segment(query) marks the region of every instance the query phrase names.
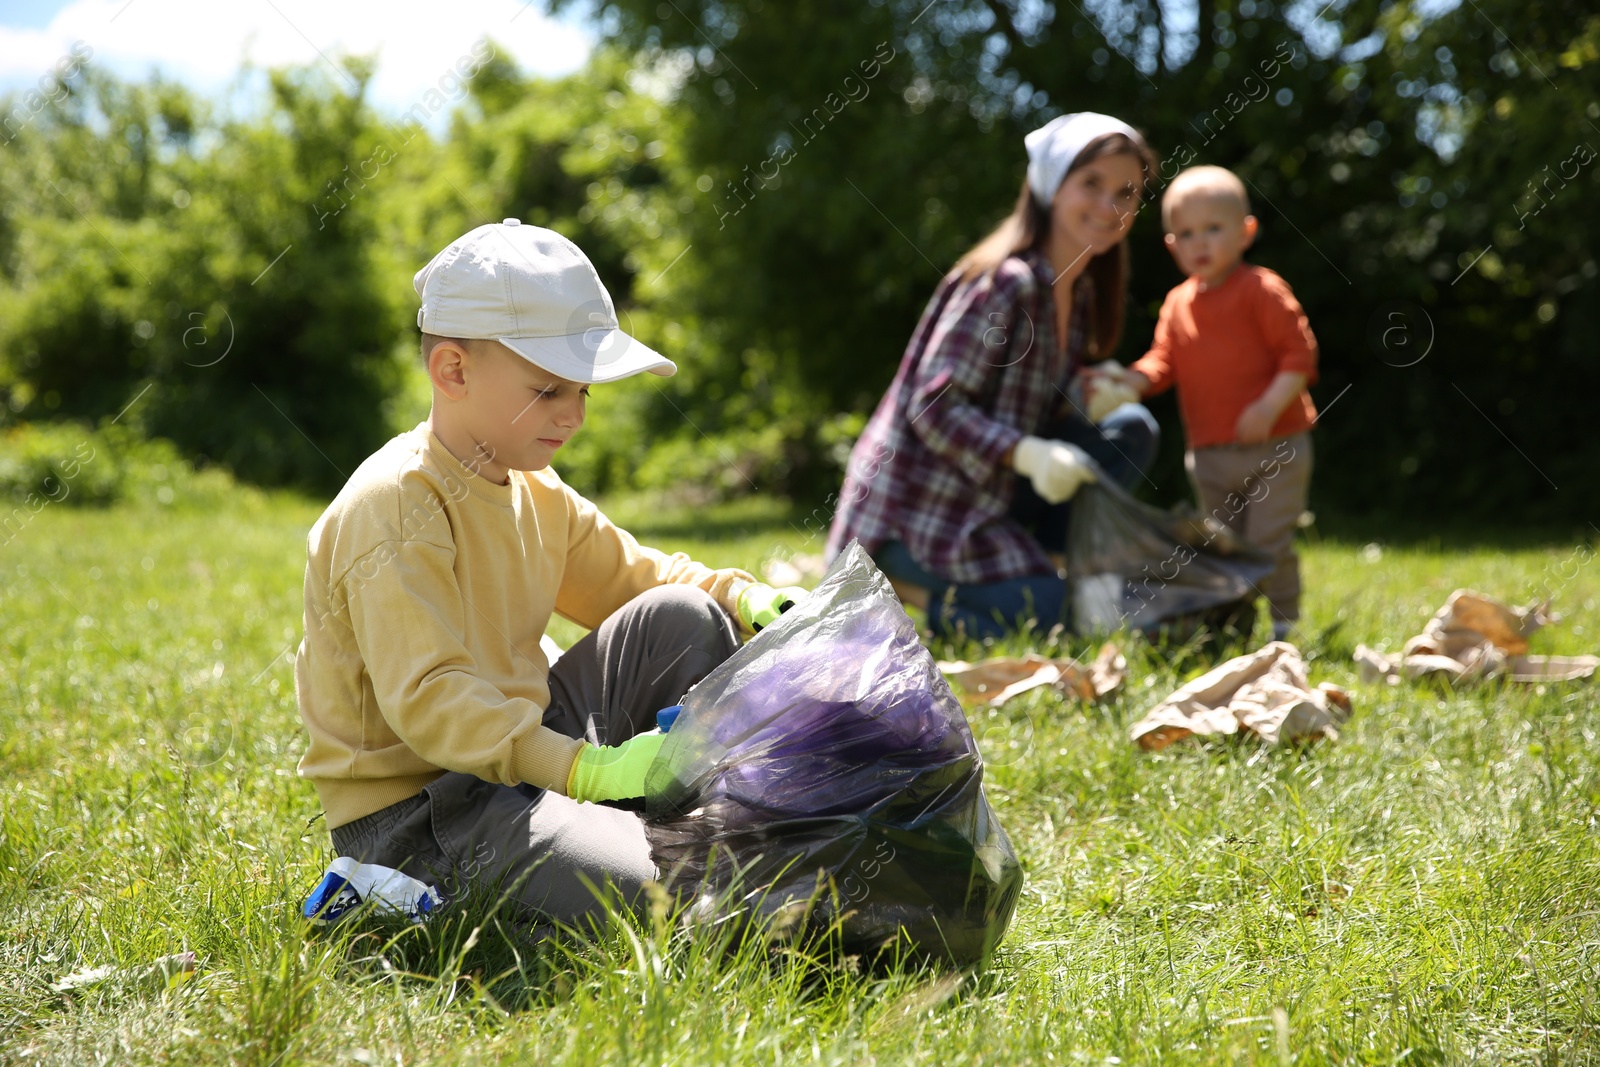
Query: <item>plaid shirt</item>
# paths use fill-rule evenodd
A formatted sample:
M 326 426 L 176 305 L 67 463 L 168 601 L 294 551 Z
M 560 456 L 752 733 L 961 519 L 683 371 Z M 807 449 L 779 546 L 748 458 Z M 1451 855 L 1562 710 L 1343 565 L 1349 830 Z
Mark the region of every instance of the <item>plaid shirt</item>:
M 1052 268 L 1043 255 L 1032 251 L 1009 256 L 994 273 L 963 282 L 954 272 L 942 281 L 912 336 L 894 380 L 853 449 L 829 534 L 826 556 L 830 561 L 854 538 L 871 554 L 888 541 L 901 540 L 921 566 L 957 584 L 981 583 L 1056 571 L 1038 542 L 1008 515 L 1017 477 L 1003 460 L 1024 435 L 1039 435 L 1052 420 L 1087 342 L 1091 284 L 1083 277 L 1075 289 L 1067 346 L 1057 344 Z

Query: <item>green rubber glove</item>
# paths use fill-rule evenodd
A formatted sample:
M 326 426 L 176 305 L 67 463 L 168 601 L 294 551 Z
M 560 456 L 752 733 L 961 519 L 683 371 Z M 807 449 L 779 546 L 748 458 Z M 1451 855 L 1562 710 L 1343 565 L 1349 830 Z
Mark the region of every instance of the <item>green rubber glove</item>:
M 781 614 L 807 595 L 807 590 L 794 586 L 778 589 L 762 583 L 750 583 L 739 593 L 736 603 L 739 618 L 744 625 L 754 633 L 776 621 Z
M 665 735 L 654 732 L 638 735 L 617 746 L 597 746 L 587 743 L 574 761 L 567 784 L 567 796 L 580 801 L 619 800 L 643 796 L 646 773 L 666 739 Z

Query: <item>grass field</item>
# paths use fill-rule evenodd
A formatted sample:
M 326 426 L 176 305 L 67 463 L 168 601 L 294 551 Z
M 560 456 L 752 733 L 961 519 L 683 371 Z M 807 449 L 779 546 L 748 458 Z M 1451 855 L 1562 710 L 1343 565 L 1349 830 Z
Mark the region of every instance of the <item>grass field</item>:
M 614 924 L 598 942 L 528 949 L 481 915 L 456 914 L 385 940 L 376 933 L 307 934 L 297 906 L 326 863 L 326 835 L 312 790 L 293 775 L 301 741 L 288 654 L 299 637 L 304 534 L 320 508 L 297 498 L 248 496 L 226 514 L 128 506 L 102 511 L 48 507 L 0 552 L 0 748 L 7 779 L 0 811 L 0 1060 L 9 1063 L 1072 1063 L 1600 1063 L 1600 692 L 1596 683 L 1462 692 L 1358 684 L 1348 655 L 1358 641 L 1396 649 L 1460 585 L 1522 603 L 1549 588 L 1567 620 L 1536 638 L 1535 652 L 1585 652 L 1600 646 L 1600 567 L 1572 540 L 1520 537 L 1512 548 L 1422 541 L 1377 545 L 1377 530 L 1306 542 L 1307 651 L 1314 679 L 1351 685 L 1357 711 L 1339 743 L 1299 752 L 1198 744 L 1145 755 L 1126 742 L 1126 726 L 1205 661 L 1132 647 L 1130 685 L 1112 705 L 1089 709 L 1036 693 L 973 722 L 988 760 L 988 790 L 1028 872 L 1014 923 L 983 974 L 860 973 L 847 962 L 746 950 L 729 957 L 650 918 Z M 614 512 L 648 541 L 722 565 L 756 566 L 777 546 L 818 551 L 785 507 L 759 500 L 713 510 L 659 514 L 623 504 Z M 198 964 L 186 981 L 151 968 L 153 961 L 189 950 Z

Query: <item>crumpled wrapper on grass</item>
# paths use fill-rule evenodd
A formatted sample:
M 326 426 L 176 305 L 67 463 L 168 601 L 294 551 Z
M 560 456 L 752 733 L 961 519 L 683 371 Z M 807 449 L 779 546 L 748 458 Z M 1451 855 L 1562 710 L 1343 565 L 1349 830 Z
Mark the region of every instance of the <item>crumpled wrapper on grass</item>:
M 57 993 L 78 993 L 112 981 L 170 989 L 195 977 L 197 966 L 196 952 L 186 951 L 161 957 L 148 964 L 127 967 L 105 966 L 82 969 L 65 976 L 50 985 L 50 989 Z
M 1155 751 L 1190 736 L 1227 736 L 1249 733 L 1272 745 L 1337 738 L 1337 727 L 1347 721 L 1351 713 L 1350 699 L 1343 689 L 1327 683 L 1311 687 L 1298 649 L 1286 642 L 1271 642 L 1255 652 L 1231 659 L 1174 691 L 1130 729 L 1130 738 L 1146 750 Z
M 1391 656 L 1361 644 L 1353 653 L 1363 681 L 1385 680 L 1396 685 L 1403 679 L 1440 678 L 1452 683 L 1504 678 L 1520 684 L 1572 680 L 1591 677 L 1600 663 L 1598 656 L 1527 656 L 1530 635 L 1560 618 L 1550 612 L 1547 600 L 1515 609 L 1497 599 L 1466 589 L 1457 589 L 1427 623 L 1422 633 L 1407 641 L 1400 656 Z
M 1091 703 L 1105 700 L 1121 688 L 1127 676 L 1127 663 L 1118 646 L 1109 642 L 1102 646 L 1095 660 L 1086 667 L 1074 659 L 1057 659 L 1031 654 L 1021 658 L 1001 657 L 970 663 L 963 661 L 940 661 L 936 666 L 963 694 L 980 698 L 981 703 L 997 707 L 1024 693 L 1047 686 L 1066 696 Z

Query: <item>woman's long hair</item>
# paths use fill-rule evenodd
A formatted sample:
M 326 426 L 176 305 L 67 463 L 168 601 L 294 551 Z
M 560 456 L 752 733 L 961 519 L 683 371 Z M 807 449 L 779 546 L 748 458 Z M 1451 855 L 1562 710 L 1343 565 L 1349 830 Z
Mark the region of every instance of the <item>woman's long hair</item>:
M 965 281 L 996 270 L 1009 255 L 1043 246 L 1050 232 L 1050 206 L 1038 204 L 1025 178 L 1013 211 L 998 226 L 957 261 L 954 269 Z M 1085 270 L 1093 285 L 1092 313 L 1089 328 L 1089 355 L 1105 359 L 1120 341 L 1129 270 L 1129 255 L 1125 236 L 1115 247 L 1091 259 Z M 1145 176 L 1145 187 L 1140 190 L 1141 199 L 1156 173 L 1157 159 L 1146 143 L 1119 133 L 1109 133 L 1093 140 L 1078 154 L 1062 180 L 1084 165 L 1096 159 L 1119 154 L 1131 154 L 1141 162 Z

